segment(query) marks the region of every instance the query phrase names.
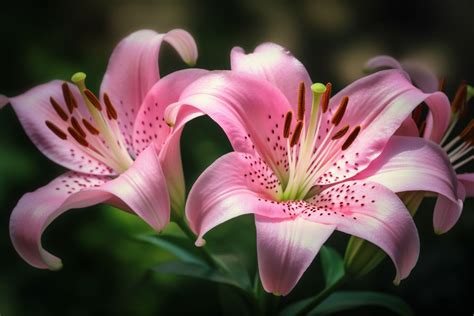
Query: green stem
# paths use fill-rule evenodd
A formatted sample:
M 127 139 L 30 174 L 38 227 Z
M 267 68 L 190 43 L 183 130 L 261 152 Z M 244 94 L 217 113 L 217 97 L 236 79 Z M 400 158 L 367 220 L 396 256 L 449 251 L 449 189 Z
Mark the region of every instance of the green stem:
M 351 278 L 346 274 L 344 274 L 341 278 L 331 285 L 323 290 L 315 297 L 309 301 L 305 308 L 301 310 L 298 314 L 299 315 L 306 315 L 308 314 L 323 301 L 337 289 L 349 280 Z
M 196 240 L 196 236 L 192 230 L 189 227 L 183 218 L 182 217 L 180 218 L 174 219 L 175 222 L 186 236 L 192 241 L 194 242 Z M 210 266 L 215 268 L 220 266 L 216 260 L 212 257 L 206 249 L 204 245 L 203 247 L 198 247 L 202 256 L 204 259 Z

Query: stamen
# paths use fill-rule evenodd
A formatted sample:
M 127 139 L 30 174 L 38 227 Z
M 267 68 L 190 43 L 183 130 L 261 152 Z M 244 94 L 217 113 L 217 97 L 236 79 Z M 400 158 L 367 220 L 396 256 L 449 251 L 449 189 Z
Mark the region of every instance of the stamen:
M 438 91 L 444 92 L 445 88 L 445 84 L 446 82 L 445 78 L 441 78 L 439 81 L 438 87 Z
M 68 139 L 67 138 L 67 135 L 58 127 L 56 125 L 49 121 L 45 121 L 46 126 L 57 136 L 61 139 L 64 140 Z
M 103 110 L 100 102 L 97 98 L 90 90 L 86 88 L 83 91 L 85 95 L 91 104 L 99 111 Z
M 75 99 L 67 83 L 65 81 L 62 85 L 62 90 L 64 99 L 68 109 L 71 114 L 72 114 L 73 110 L 78 107 Z
M 322 112 L 325 114 L 328 108 L 330 97 L 331 97 L 332 85 L 331 83 L 327 83 L 326 86 L 326 90 L 322 97 L 321 104 Z
M 474 156 L 471 156 L 462 161 L 454 165 L 453 166 L 453 167 L 455 170 L 465 165 L 473 160 L 474 160 Z
M 303 81 L 302 80 L 299 84 L 298 89 L 298 96 L 297 100 L 298 104 L 297 110 L 298 109 L 297 115 L 297 119 L 302 121 L 304 119 L 305 109 L 305 86 Z
M 85 123 L 87 120 L 81 120 L 85 128 L 94 135 L 101 134 L 102 138 L 90 138 L 90 144 L 74 129 L 68 130 L 79 143 L 85 146 L 87 145 L 93 152 L 97 146 L 96 152 L 105 158 L 110 166 L 118 172 L 122 172 L 126 170 L 133 164 L 133 160 L 123 143 L 122 136 L 119 131 L 117 122 L 111 122 L 105 118 L 105 113 L 102 112 L 102 105 L 98 98 L 85 85 L 86 73 L 78 72 L 73 75 L 71 79 L 79 89 L 83 98 L 88 111 L 93 119 L 94 125 L 89 122 Z M 116 114 L 116 111 L 108 109 L 107 114 L 108 116 Z M 79 119 L 87 119 L 84 116 Z
M 77 142 L 85 147 L 88 147 L 89 145 L 87 141 L 74 129 L 72 127 L 68 127 L 68 129 L 67 129 L 69 133 Z
M 107 93 L 104 93 L 103 98 L 104 98 L 104 102 L 106 106 L 107 116 L 108 114 L 109 119 L 114 119 L 115 121 L 118 117 L 117 112 L 115 108 L 111 102 L 109 97 Z
M 467 85 L 465 81 L 463 81 L 460 85 L 457 90 L 454 98 L 451 105 L 453 113 L 457 113 L 459 111 L 463 109 L 466 101 L 467 91 Z
M 50 97 L 50 102 L 52 106 L 58 115 L 63 121 L 67 121 L 68 120 L 68 116 L 62 108 L 53 97 Z
M 292 111 L 288 111 L 285 117 L 285 118 L 283 134 L 284 138 L 288 138 L 289 136 L 291 126 L 292 118 Z
M 473 141 L 474 139 L 474 119 L 471 119 L 471 120 L 468 124 L 460 134 L 459 136 L 462 140 L 467 141 Z
M 347 125 L 345 126 L 337 132 L 334 135 L 331 139 L 334 140 L 340 139 L 341 138 L 346 134 L 349 129 L 349 125 Z
M 99 134 L 99 130 L 96 129 L 90 122 L 85 119 L 83 119 L 82 122 L 85 127 L 90 133 L 94 135 L 98 135 Z
M 334 126 L 336 126 L 339 124 L 343 117 L 346 110 L 349 99 L 349 97 L 348 96 L 344 96 L 341 101 L 337 109 L 332 118 L 332 121 L 331 121 Z
M 292 136 L 290 142 L 290 147 L 293 147 L 298 142 L 301 135 L 303 125 L 303 121 L 298 121 L 296 125 Z
M 343 144 L 342 146 L 342 150 L 344 150 L 348 149 L 355 140 L 359 133 L 361 128 L 360 126 L 357 126 L 351 133 Z
M 71 123 L 73 128 L 84 138 L 86 137 L 86 134 L 75 117 L 71 117 Z

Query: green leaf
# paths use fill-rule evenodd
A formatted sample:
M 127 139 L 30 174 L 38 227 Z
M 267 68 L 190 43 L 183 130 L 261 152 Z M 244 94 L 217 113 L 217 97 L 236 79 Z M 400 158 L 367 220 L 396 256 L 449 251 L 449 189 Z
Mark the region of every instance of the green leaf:
M 166 250 L 173 254 L 178 258 L 185 262 L 200 265 L 208 266 L 204 259 L 200 256 L 199 251 L 192 243 L 189 239 L 178 236 L 166 235 L 146 234 L 135 237 L 140 241 L 148 243 Z
M 231 316 L 250 316 L 252 311 L 252 304 L 236 291 L 232 288 L 226 285 L 218 285 L 218 294 L 221 307 L 222 315 Z
M 202 279 L 214 282 L 221 284 L 227 284 L 242 290 L 248 293 L 248 289 L 244 287 L 236 280 L 226 272 L 207 266 L 200 264 L 190 262 L 174 261 L 173 262 L 169 262 L 158 265 L 152 268 L 153 271 L 164 274 L 168 274 L 182 276 L 186 276 L 195 278 Z
M 414 313 L 410 306 L 401 299 L 395 296 L 389 294 L 365 291 L 339 291 L 341 292 L 336 292 L 331 295 L 308 314 L 311 315 L 325 315 L 366 306 L 373 306 L 382 307 L 402 316 L 412 316 Z M 295 315 L 313 299 L 309 298 L 291 305 L 284 309 L 280 315 Z
M 340 279 L 344 274 L 344 263 L 342 258 L 336 250 L 330 247 L 326 246 L 322 246 L 319 253 L 321 259 L 322 267 L 326 283 L 326 287 L 330 286 Z
M 240 258 L 234 255 L 230 254 L 222 254 L 218 255 L 213 256 L 220 264 L 223 269 L 225 269 L 227 274 L 237 281 L 240 285 L 240 287 L 246 289 L 246 291 L 252 291 L 252 283 L 247 269 Z

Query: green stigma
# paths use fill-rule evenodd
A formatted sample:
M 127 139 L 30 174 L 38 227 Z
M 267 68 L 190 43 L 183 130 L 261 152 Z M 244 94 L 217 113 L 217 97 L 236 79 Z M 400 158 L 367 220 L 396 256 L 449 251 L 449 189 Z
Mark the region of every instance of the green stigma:
M 311 85 L 311 89 L 314 94 L 323 94 L 326 90 L 326 86 L 324 84 L 320 83 L 313 83 L 315 84 Z
M 73 74 L 71 78 L 71 81 L 76 84 L 80 83 L 78 82 L 83 82 L 86 78 L 86 74 L 83 72 L 78 72 L 74 74 Z

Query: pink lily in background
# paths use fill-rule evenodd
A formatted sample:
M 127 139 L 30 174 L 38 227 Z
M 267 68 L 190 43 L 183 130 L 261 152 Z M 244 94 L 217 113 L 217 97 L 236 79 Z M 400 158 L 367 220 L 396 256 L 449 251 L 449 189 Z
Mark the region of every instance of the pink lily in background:
M 431 108 L 427 116 L 423 118 L 420 106 L 415 110 L 412 117 L 407 118 L 399 131 L 400 134 L 418 137 L 421 133 L 423 138 L 428 139 L 438 143 L 448 156 L 454 170 L 458 171 L 457 178 L 457 193 L 459 198 L 463 200 L 467 197 L 474 197 L 474 173 L 459 173 L 460 168 L 465 168 L 474 158 L 472 154 L 474 139 L 474 119 L 470 120 L 463 130 L 461 125 L 462 118 L 467 111 L 467 83 L 461 83 L 452 101 L 450 111 L 437 108 Z M 367 62 L 365 68 L 372 72 L 381 69 L 391 68 L 404 70 L 415 85 L 425 92 L 430 92 L 442 90 L 442 83 L 432 71 L 414 62 L 410 63 L 399 63 L 395 58 L 383 55 L 374 57 Z M 434 223 L 437 233 L 444 233 L 455 224 L 461 214 L 462 210 L 451 203 L 444 196 L 440 195 L 434 209 L 443 208 L 451 208 L 449 213 L 458 215 L 449 218 L 437 217 L 435 212 Z M 433 120 L 433 115 L 439 116 L 444 114 L 448 119 L 449 125 L 441 124 Z M 457 136 L 451 137 L 454 130 L 461 130 Z M 432 112 L 437 110 L 439 113 Z
M 232 218 L 249 213 L 255 214 L 259 268 L 260 275 L 265 291 L 285 295 L 291 291 L 330 235 L 337 230 L 366 239 L 382 248 L 394 262 L 397 271 L 395 281 L 406 278 L 417 261 L 419 250 L 418 234 L 412 218 L 395 192 L 418 190 L 430 190 L 444 195 L 458 205 L 453 171 L 443 152 L 436 145 L 419 138 L 393 136 L 394 132 L 417 105 L 424 101 L 432 108 L 449 108 L 449 102 L 443 93 L 425 94 L 411 84 L 400 71 L 386 71 L 360 79 L 347 87 L 330 99 L 331 85 L 312 84 L 303 65 L 283 48 L 274 44 L 262 44 L 251 54 L 245 55 L 239 47 L 232 51 L 232 71 L 212 74 L 199 79 L 184 90 L 178 102 L 168 107 L 165 113 L 167 120 L 177 126 L 202 113 L 207 114 L 223 128 L 235 151 L 225 155 L 213 163 L 198 179 L 191 190 L 186 205 L 186 214 L 191 227 L 198 236 L 196 245 L 204 245 L 203 236 L 214 227 Z M 446 117 L 433 117 L 440 124 L 447 124 Z M 358 176 L 365 171 L 373 171 L 366 177 Z
M 160 230 L 170 221 L 170 204 L 184 204 L 184 185 L 179 146 L 180 130 L 172 130 L 164 122 L 163 113 L 166 106 L 177 100 L 182 89 L 202 74 L 202 70 L 192 69 L 175 72 L 160 80 L 157 59 L 163 41 L 170 43 L 187 63 L 192 64 L 197 60 L 197 47 L 191 35 L 184 30 L 176 29 L 163 35 L 150 30 L 137 31 L 122 40 L 114 50 L 102 83 L 99 99 L 85 86 L 85 73 L 76 73 L 72 79 L 75 85 L 62 81 L 53 81 L 36 87 L 19 96 L 8 98 L 2 96 L 3 104 L 11 104 L 27 134 L 33 142 L 48 158 L 70 170 L 34 192 L 25 194 L 13 210 L 10 221 L 10 234 L 15 250 L 30 264 L 38 268 L 60 269 L 62 264 L 60 259 L 43 249 L 41 242 L 41 234 L 55 218 L 69 209 L 85 207 L 99 203 L 108 203 L 138 215 L 156 231 Z M 154 93 L 147 93 L 154 86 Z

